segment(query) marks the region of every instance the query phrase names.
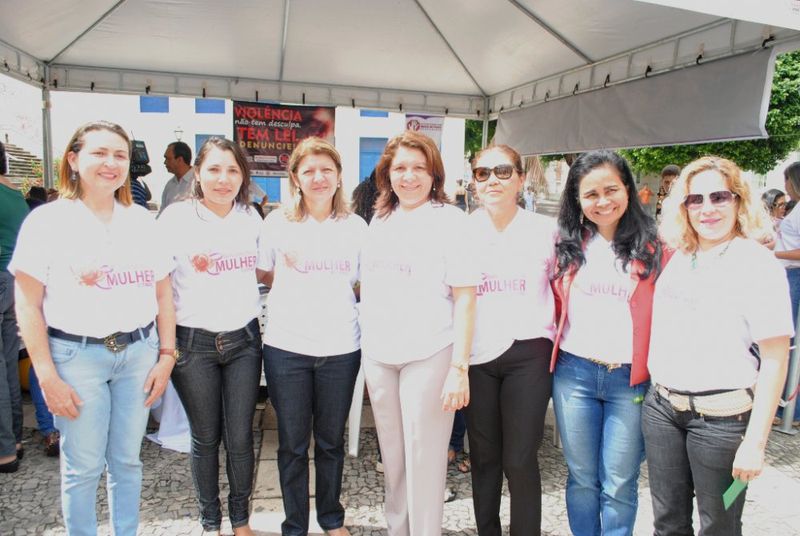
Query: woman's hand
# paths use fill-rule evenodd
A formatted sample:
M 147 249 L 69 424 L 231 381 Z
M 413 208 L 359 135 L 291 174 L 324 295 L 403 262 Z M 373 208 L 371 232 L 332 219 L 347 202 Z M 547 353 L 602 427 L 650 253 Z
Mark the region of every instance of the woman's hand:
M 442 407 L 444 411 L 455 411 L 468 405 L 470 397 L 469 388 L 468 374 L 466 370 L 462 370 L 455 367 L 451 367 L 445 380 L 441 397 L 443 403 Z
M 76 419 L 79 415 L 79 406 L 83 405 L 82 401 L 75 390 L 68 384 L 56 375 L 50 381 L 40 381 L 40 387 L 44 396 L 49 411 L 55 416 L 65 417 L 71 420 Z
M 736 453 L 733 464 L 732 475 L 733 477 L 745 482 L 751 482 L 761 474 L 764 462 L 764 448 L 747 441 L 743 441 Z
M 145 401 L 145 406 L 149 407 L 159 398 L 163 395 L 169 380 L 173 368 L 175 364 L 175 360 L 172 356 L 166 355 L 162 355 L 159 360 L 149 373 L 144 385 L 144 392 L 150 394 Z

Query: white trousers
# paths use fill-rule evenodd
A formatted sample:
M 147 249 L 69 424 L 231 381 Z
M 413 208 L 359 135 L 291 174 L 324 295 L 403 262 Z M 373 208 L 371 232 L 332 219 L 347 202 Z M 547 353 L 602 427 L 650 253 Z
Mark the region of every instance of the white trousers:
M 441 396 L 443 385 L 450 368 L 452 344 L 429 358 L 398 365 L 386 365 L 364 356 L 362 362 L 380 444 L 384 469 L 385 491 L 385 513 L 389 536 L 440 536 L 442 531 L 443 503 L 447 469 L 447 451 L 455 413 L 443 411 Z

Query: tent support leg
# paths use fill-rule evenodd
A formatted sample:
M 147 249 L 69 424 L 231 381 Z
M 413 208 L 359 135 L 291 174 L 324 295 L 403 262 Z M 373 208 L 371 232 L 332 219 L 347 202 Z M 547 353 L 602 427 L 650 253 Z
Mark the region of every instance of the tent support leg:
M 488 113 L 488 97 L 484 101 L 483 112 L 483 116 L 482 135 L 481 148 L 485 148 L 488 143 L 488 126 L 489 122 Z
M 42 90 L 42 124 L 43 146 L 43 160 L 42 164 L 43 182 L 45 189 L 54 188 L 52 147 L 51 117 L 50 113 L 51 105 L 49 86 L 49 67 L 45 66 L 44 80 L 45 80 Z

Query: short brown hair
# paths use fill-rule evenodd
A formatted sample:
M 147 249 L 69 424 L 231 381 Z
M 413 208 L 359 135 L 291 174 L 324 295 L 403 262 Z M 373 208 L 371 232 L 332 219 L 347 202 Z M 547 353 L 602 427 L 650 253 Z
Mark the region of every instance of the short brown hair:
M 304 139 L 296 146 L 290 156 L 287 166 L 289 177 L 289 189 L 292 202 L 286 207 L 285 212 L 288 220 L 296 222 L 305 220 L 308 214 L 308 209 L 303 198 L 297 175 L 298 167 L 308 155 L 324 155 L 330 157 L 336 166 L 338 178 L 337 187 L 332 200 L 332 216 L 335 220 L 351 214 L 341 186 L 342 163 L 339 153 L 331 143 L 319 137 L 313 136 Z
M 500 144 L 496 145 L 492 144 L 478 151 L 474 156 L 472 160 L 472 165 L 474 170 L 475 164 L 482 155 L 495 150 L 500 152 L 507 156 L 511 161 L 513 166 L 519 175 L 524 175 L 524 169 L 521 155 L 516 150 L 509 146 L 504 144 Z
M 80 199 L 83 193 L 79 180 L 72 180 L 72 170 L 67 156 L 71 153 L 79 153 L 83 146 L 85 133 L 104 130 L 118 135 L 124 139 L 127 145 L 129 157 L 131 152 L 129 137 L 123 128 L 117 124 L 106 121 L 95 121 L 83 125 L 76 130 L 68 143 L 63 155 L 59 169 L 59 190 L 60 196 L 69 199 Z M 122 205 L 128 206 L 132 204 L 132 200 L 129 169 L 128 167 L 126 179 L 122 186 L 115 191 L 114 196 Z
M 683 202 L 689 191 L 692 179 L 703 171 L 716 170 L 725 180 L 727 186 L 736 196 L 736 209 L 737 215 L 733 230 L 734 236 L 760 240 L 772 234 L 772 225 L 762 202 L 753 203 L 749 184 L 742 179 L 739 167 L 732 161 L 716 156 L 704 156 L 690 163 L 684 168 L 665 201 L 662 210 L 662 223 L 659 229 L 662 239 L 670 246 L 686 252 L 695 252 L 699 245 L 698 234 L 689 221 L 688 212 Z
M 193 190 L 193 194 L 195 198 L 200 199 L 204 197 L 200 182 L 200 169 L 203 162 L 212 148 L 217 148 L 223 151 L 231 152 L 242 173 L 242 183 L 235 199 L 235 203 L 249 208 L 250 204 L 250 198 L 249 189 L 251 181 L 250 172 L 246 157 L 238 144 L 222 137 L 212 136 L 205 141 L 197 153 L 194 164 L 194 172 L 195 176 Z
M 445 177 L 444 168 L 440 152 L 434 141 L 428 136 L 412 131 L 405 131 L 388 142 L 376 167 L 376 182 L 378 189 L 378 195 L 375 206 L 375 214 L 381 218 L 387 217 L 395 208 L 400 201 L 392 189 L 390 178 L 390 168 L 397 151 L 400 146 L 407 148 L 420 150 L 425 156 L 429 174 L 433 177 L 432 189 L 430 193 L 430 200 L 439 203 L 449 203 L 450 201 L 443 188 Z

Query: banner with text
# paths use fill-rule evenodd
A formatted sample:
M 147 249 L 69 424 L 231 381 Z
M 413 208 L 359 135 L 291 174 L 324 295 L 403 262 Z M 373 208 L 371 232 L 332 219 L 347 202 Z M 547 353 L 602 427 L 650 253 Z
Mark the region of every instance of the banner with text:
M 260 176 L 286 175 L 286 168 L 290 155 L 297 144 L 306 137 L 317 136 L 334 143 L 334 135 L 335 107 L 323 107 L 296 106 L 233 101 L 233 122 L 234 140 L 238 143 L 245 153 L 253 175 Z
M 433 139 L 439 149 L 441 150 L 442 129 L 444 120 L 444 116 L 440 116 L 413 114 L 406 114 L 406 126 L 407 130 L 411 130 L 419 133 L 424 134 Z

